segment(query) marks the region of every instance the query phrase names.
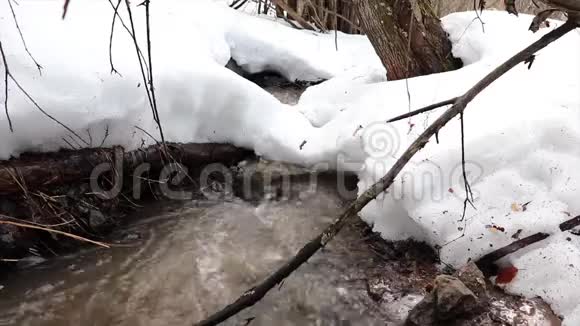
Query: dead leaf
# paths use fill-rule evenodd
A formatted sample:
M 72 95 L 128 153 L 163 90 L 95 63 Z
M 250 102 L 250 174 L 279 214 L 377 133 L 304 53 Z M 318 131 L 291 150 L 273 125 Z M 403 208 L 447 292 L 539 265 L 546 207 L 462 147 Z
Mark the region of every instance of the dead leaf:
M 511 210 L 514 212 L 521 212 L 523 209 L 521 205 L 517 203 L 512 203 L 511 206 Z

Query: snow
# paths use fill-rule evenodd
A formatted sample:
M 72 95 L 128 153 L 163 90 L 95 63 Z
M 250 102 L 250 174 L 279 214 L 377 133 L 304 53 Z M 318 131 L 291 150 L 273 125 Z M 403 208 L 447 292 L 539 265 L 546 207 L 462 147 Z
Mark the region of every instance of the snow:
M 360 193 L 382 176 L 408 146 L 444 109 L 390 124 L 384 121 L 412 109 L 460 95 L 509 56 L 546 33 L 549 28 L 532 35 L 527 29 L 533 17 L 522 15 L 515 17 L 502 12 L 484 12 L 485 33 L 473 13 L 455 13 L 442 20 L 453 46 L 453 53 L 466 64 L 461 70 L 398 81 L 385 81 L 385 71 L 366 37 L 338 34 L 338 52 L 333 35 L 295 30 L 269 16 L 252 16 L 249 7 L 242 12 L 232 11 L 220 1 L 174 1 L 152 2 L 153 64 L 159 111 L 167 140 L 186 142 L 225 142 L 252 149 L 267 158 L 322 168 L 329 167 L 357 172 Z M 403 171 L 389 191 L 365 207 L 361 216 L 388 240 L 413 238 L 440 247 L 442 261 L 458 267 L 514 240 L 512 236 L 524 237 L 537 232 L 559 233 L 558 224 L 580 213 L 580 91 L 580 34 L 576 30 L 539 53 L 531 68 L 521 64 L 480 94 L 467 108 L 465 116 L 467 170 L 475 201 L 462 220 L 464 193 L 462 176 L 459 121 L 455 119 L 439 133 L 439 144 L 432 140 Z M 113 62 L 121 75 L 110 74 L 108 48 L 112 10 L 107 1 L 72 1 L 66 20 L 61 20 L 61 0 L 22 0 L 16 10 L 29 48 L 43 68 L 41 76 L 22 46 L 5 1 L 0 3 L 0 39 L 7 54 L 11 72 L 44 109 L 71 128 L 91 146 L 122 145 L 131 150 L 155 142 L 135 126 L 157 136 L 143 88 L 134 46 L 118 21 L 113 46 Z M 520 272 L 505 290 L 528 296 L 541 296 L 572 326 L 580 317 L 580 298 L 573 292 L 580 284 L 580 240 L 567 233 L 556 235 L 503 261 L 517 267 Z M 5 116 L 0 114 L 0 160 L 30 150 L 49 151 L 69 146 L 80 147 L 88 146 L 43 114 L 11 83 L 8 107 L 16 130 L 10 134 Z M 290 80 L 329 80 L 307 89 L 296 106 L 284 105 L 262 89 L 223 67 L 231 57 L 248 72 L 275 70 Z M 140 44 L 144 44 L 143 8 L 134 8 Z M 561 23 L 552 20 L 552 28 Z M 4 101 L 2 84 L 0 102 Z
M 565 239 L 569 236 L 556 235 L 549 244 L 541 247 L 534 248 L 522 255 L 517 255 L 512 262 L 521 270 L 516 277 L 515 282 L 507 285 L 506 289 L 511 292 L 529 297 L 540 296 L 545 300 L 552 303 L 552 308 L 564 316 L 572 316 L 577 319 L 580 300 L 573 290 L 580 286 L 580 272 L 578 268 L 580 264 L 580 248 Z M 566 318 L 565 325 L 578 325 L 578 323 Z M 529 270 L 534 272 L 525 272 Z

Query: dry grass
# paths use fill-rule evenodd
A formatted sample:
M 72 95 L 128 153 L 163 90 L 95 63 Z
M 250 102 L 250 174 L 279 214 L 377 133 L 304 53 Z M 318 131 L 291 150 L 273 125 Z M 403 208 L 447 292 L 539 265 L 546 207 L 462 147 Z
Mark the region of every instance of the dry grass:
M 16 226 L 17 227 L 39 230 L 51 233 L 60 235 L 77 240 L 78 241 L 90 243 L 99 246 L 106 248 L 110 248 L 110 245 L 102 242 L 96 241 L 80 236 L 76 235 L 66 232 L 43 226 L 35 224 L 20 222 L 10 221 L 16 219 L 0 214 L 0 224 Z

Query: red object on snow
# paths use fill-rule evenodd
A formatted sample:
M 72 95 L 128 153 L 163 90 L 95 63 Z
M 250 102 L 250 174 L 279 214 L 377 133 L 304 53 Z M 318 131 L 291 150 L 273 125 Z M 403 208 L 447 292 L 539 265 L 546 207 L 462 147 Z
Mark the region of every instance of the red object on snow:
M 517 268 L 513 266 L 511 266 L 504 268 L 500 269 L 495 281 L 498 284 L 504 284 L 509 283 L 514 279 L 518 272 Z

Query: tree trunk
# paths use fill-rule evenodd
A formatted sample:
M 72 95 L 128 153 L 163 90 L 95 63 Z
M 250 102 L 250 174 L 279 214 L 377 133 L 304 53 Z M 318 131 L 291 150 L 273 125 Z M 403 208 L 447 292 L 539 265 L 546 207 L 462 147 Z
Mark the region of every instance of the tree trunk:
M 361 26 L 371 42 L 387 71 L 388 80 L 394 80 L 452 70 L 458 67 L 458 61 L 451 56 L 451 46 L 430 1 L 422 0 L 357 0 L 356 5 L 359 15 Z

